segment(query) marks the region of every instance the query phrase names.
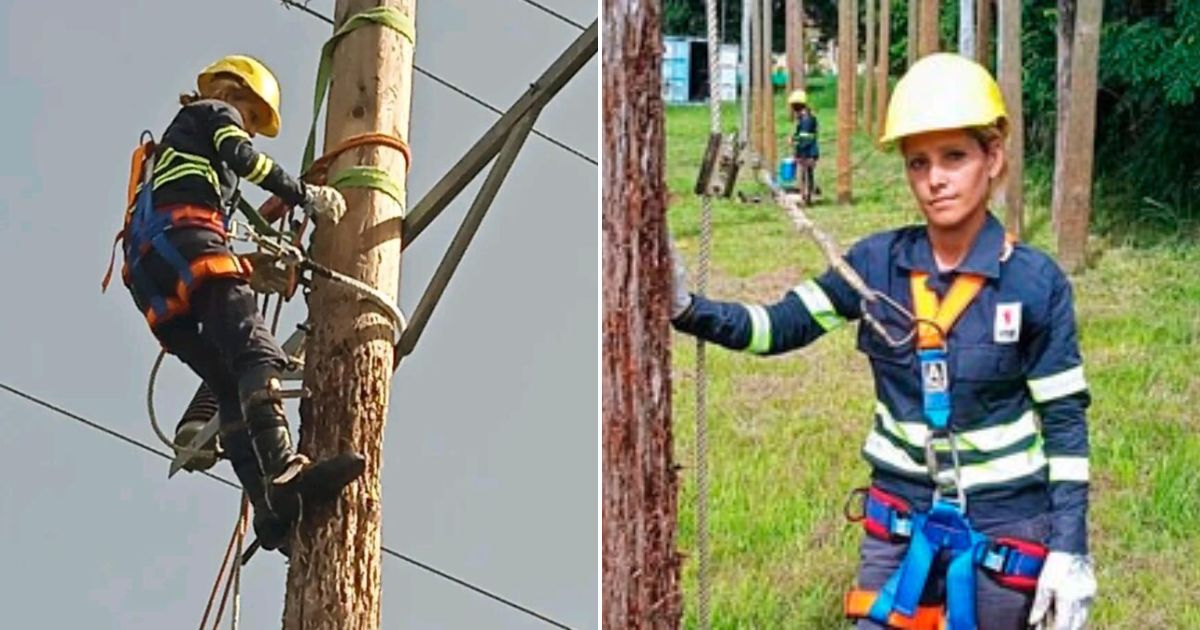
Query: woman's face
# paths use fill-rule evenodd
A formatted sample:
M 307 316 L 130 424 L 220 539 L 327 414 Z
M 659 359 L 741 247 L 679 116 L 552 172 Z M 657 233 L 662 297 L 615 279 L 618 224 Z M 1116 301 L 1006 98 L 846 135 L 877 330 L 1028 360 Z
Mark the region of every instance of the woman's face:
M 944 229 L 953 229 L 965 224 L 978 213 L 985 212 L 992 179 L 999 176 L 1003 165 L 1003 145 L 998 139 L 990 143 L 986 150 L 977 139 L 964 129 L 931 132 L 905 137 L 901 144 L 909 184 L 929 225 Z
M 229 103 L 239 111 L 242 117 L 245 128 L 250 136 L 254 137 L 258 132 L 266 123 L 266 115 L 263 111 L 263 107 L 255 98 L 242 94 L 238 94 L 229 98 Z

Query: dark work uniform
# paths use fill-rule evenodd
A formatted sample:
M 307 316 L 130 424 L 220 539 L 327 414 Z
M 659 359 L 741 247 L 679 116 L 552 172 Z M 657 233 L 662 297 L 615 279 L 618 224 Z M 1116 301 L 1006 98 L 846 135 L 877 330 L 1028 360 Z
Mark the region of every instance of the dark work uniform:
M 815 180 L 814 165 L 819 156 L 818 133 L 818 120 L 807 108 L 798 116 L 793 134 L 794 156 L 798 170 L 803 170 L 805 187 L 804 192 L 811 197 L 815 189 Z
M 959 439 L 962 469 L 960 484 L 968 498 L 968 517 L 985 534 L 1014 536 L 1045 543 L 1052 551 L 1087 554 L 1088 461 L 1089 451 L 1085 411 L 1090 401 L 1078 346 L 1070 283 L 1053 260 L 1046 254 L 1018 243 L 1007 253 L 1002 225 L 990 215 L 967 256 L 954 272 L 938 271 L 925 227 L 916 226 L 873 235 L 854 244 L 845 258 L 870 288 L 884 293 L 912 312 L 910 271 L 928 272 L 928 286 L 942 298 L 960 271 L 985 276 L 986 283 L 950 331 L 947 342 L 952 404 L 951 426 Z M 678 329 L 729 348 L 761 354 L 777 354 L 805 346 L 835 328 L 862 317 L 863 303 L 855 292 L 833 269 L 788 291 L 776 304 L 764 305 L 721 302 L 698 296 L 672 324 Z M 913 345 L 894 349 L 868 326 L 858 326 L 858 349 L 868 357 L 876 386 L 873 421 L 862 451 L 872 470 L 872 484 L 923 511 L 929 508 L 934 487 L 924 463 L 923 445 L 930 430 L 924 418 L 920 369 Z M 979 573 L 976 579 L 980 628 L 1024 628 L 1032 596 L 1003 588 Z M 864 537 L 858 587 L 877 591 L 901 563 L 906 545 Z M 870 310 L 899 339 L 907 330 L 885 311 Z M 943 586 L 932 578 L 926 596 L 936 600 Z M 948 469 L 948 452 L 938 453 L 942 471 Z M 859 628 L 879 627 L 861 620 Z
M 152 193 L 156 212 L 172 212 L 188 207 L 224 212 L 236 192 L 239 178 L 243 178 L 279 196 L 284 202 L 295 206 L 306 200 L 305 184 L 285 173 L 270 157 L 253 149 L 238 109 L 220 100 L 201 100 L 182 107 L 157 144 Z M 242 425 L 243 415 L 238 386 L 240 376 L 263 365 L 283 370 L 287 359 L 263 322 L 244 274 L 228 274 L 195 280 L 184 310 L 151 324 L 153 332 L 165 349 L 193 369 L 217 396 L 223 428 Z M 230 217 L 221 213 L 223 221 L 181 220 L 170 226 L 164 234 L 185 261 L 191 262 L 206 256 L 233 256 L 223 231 Z M 160 295 L 176 295 L 180 272 L 156 250 L 149 250 L 140 263 Z M 148 297 L 135 284 L 129 287 L 140 310 L 147 312 Z M 233 445 L 227 436 L 224 447 L 235 457 L 246 431 L 238 431 Z M 252 458 L 246 445 L 242 454 Z

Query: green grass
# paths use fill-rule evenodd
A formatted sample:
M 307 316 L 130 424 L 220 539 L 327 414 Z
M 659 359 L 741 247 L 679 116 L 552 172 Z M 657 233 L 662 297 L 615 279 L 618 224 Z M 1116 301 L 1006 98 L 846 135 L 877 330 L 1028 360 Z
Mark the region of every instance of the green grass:
M 1200 603 L 1193 586 L 1200 582 L 1200 480 L 1200 380 L 1194 369 L 1200 354 L 1200 247 L 1181 239 L 1159 239 L 1165 245 L 1143 248 L 1108 246 L 1087 273 L 1074 278 L 1082 348 L 1094 402 L 1089 414 L 1092 444 L 1091 540 L 1101 589 L 1090 625 L 1097 628 L 1200 628 Z M 842 628 L 841 594 L 852 583 L 861 528 L 844 522 L 840 512 L 847 492 L 867 480 L 868 469 L 858 452 L 871 420 L 873 393 L 865 359 L 853 350 L 853 333 L 841 329 L 807 348 L 776 358 L 753 357 L 708 346 L 710 521 L 713 626 L 717 628 Z M 826 268 L 815 246 L 795 232 L 781 211 L 770 204 L 748 205 L 718 199 L 714 204 L 714 237 L 709 295 L 724 299 L 772 302 L 797 283 Z M 855 139 L 854 205 L 834 205 L 835 112 L 833 88 L 811 90 L 821 125 L 822 160 L 816 173 L 827 199 L 810 210 L 810 216 L 845 246 L 872 232 L 915 221 L 917 216 L 895 155 L 872 153 L 864 136 Z M 701 203 L 691 192 L 708 129 L 707 107 L 676 107 L 667 112 L 667 171 L 672 231 L 694 274 Z M 695 343 L 677 334 L 673 359 L 676 459 L 684 465 L 678 543 L 684 554 L 685 626 L 695 627 L 696 587 L 693 455 Z M 1029 243 L 1050 250 L 1045 206 L 1032 197 Z M 727 131 L 737 126 L 739 111 L 731 106 L 723 113 Z M 777 107 L 781 137 L 789 130 L 781 100 Z

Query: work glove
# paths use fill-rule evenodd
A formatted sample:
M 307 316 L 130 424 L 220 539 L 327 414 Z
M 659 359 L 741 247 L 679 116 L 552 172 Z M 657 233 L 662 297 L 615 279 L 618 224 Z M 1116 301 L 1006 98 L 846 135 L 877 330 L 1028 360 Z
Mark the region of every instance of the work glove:
M 333 225 L 338 224 L 346 211 L 346 201 L 340 192 L 332 187 L 311 185 L 305 187 L 306 195 L 302 206 L 304 211 L 315 220 Z
M 1085 626 L 1089 610 L 1093 602 L 1097 588 L 1090 556 L 1052 551 L 1046 557 L 1039 579 L 1034 602 L 1028 622 L 1037 630 L 1082 630 Z
M 691 304 L 693 297 L 687 289 L 687 271 L 683 258 L 679 253 L 669 232 L 668 233 L 668 240 L 672 261 L 672 279 L 671 288 L 672 292 L 671 319 L 674 320 L 683 314 Z

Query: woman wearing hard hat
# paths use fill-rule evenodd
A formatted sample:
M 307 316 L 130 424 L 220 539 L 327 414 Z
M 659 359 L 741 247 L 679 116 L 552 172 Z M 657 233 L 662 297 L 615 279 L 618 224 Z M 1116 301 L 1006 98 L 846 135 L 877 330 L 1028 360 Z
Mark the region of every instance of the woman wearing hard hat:
M 240 177 L 278 196 L 287 204 L 302 207 L 321 224 L 336 222 L 345 211 L 345 201 L 334 188 L 307 185 L 286 173 L 271 158 L 255 149 L 249 139 L 258 134 L 274 138 L 280 129 L 280 88 L 274 75 L 258 59 L 231 54 L 206 67 L 197 77 L 198 92 L 180 96 L 181 107 L 155 146 L 143 145 L 135 155 L 149 158 L 135 161 L 130 188 L 130 206 L 123 231 L 125 266 L 121 275 L 161 346 L 192 368 L 218 397 L 222 446 L 254 507 L 254 528 L 264 549 L 282 548 L 302 497 L 310 503 L 331 498 L 363 472 L 363 457 L 350 452 L 314 464 L 293 449 L 282 402 L 278 395 L 281 372 L 289 361 L 265 326 L 247 282 L 250 270 L 229 248 L 226 230 Z M 175 443 L 187 446 L 204 423 L 194 420 L 177 426 Z
M 811 205 L 815 187 L 815 178 L 814 171 L 816 162 L 819 158 L 818 131 L 818 121 L 808 105 L 806 91 L 797 89 L 790 93 L 788 103 L 795 121 L 795 127 L 792 136 L 793 159 L 795 160 L 797 173 L 800 178 L 800 192 L 804 199 L 805 205 Z
M 919 60 L 898 83 L 889 106 L 883 141 L 899 148 L 910 189 L 926 223 L 873 235 L 856 243 L 844 258 L 869 287 L 901 307 L 885 306 L 884 300 L 866 301 L 833 269 L 796 287 L 771 306 L 716 301 L 686 293 L 682 265 L 677 263 L 672 314 L 675 328 L 733 349 L 771 355 L 802 347 L 849 321 L 871 318 L 888 334 L 859 325 L 857 348 L 868 356 L 877 394 L 873 424 L 862 450 L 872 470 L 870 487 L 855 492 L 862 509 L 848 509 L 865 527 L 856 585 L 845 599 L 845 612 L 861 628 L 1021 629 L 1029 626 L 1073 630 L 1083 627 L 1096 590 L 1087 538 L 1089 448 L 1085 411 L 1091 401 L 1083 372 L 1069 282 L 1050 256 L 1006 237 L 1002 224 L 988 212 L 988 198 L 1005 173 L 1008 120 L 999 88 L 984 67 L 956 54 L 933 54 Z

